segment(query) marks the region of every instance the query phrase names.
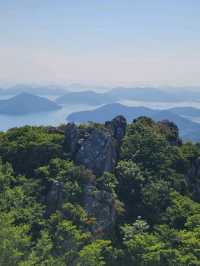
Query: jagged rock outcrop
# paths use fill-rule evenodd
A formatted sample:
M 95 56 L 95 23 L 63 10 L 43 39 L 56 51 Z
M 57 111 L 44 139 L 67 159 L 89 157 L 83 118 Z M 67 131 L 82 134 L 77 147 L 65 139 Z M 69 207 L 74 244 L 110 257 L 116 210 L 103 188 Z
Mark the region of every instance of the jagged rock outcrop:
M 62 127 L 56 128 L 50 127 L 46 129 L 51 133 L 61 133 L 65 135 L 64 144 L 64 149 L 77 164 L 81 164 L 92 171 L 96 176 L 100 176 L 105 172 L 112 172 L 117 163 L 119 148 L 125 135 L 127 124 L 126 119 L 122 116 L 118 116 L 111 121 L 104 124 L 106 125 L 92 125 L 78 126 L 73 123 L 69 123 L 61 128 Z M 91 181 L 84 185 L 84 191 L 83 195 L 84 201 L 84 208 L 89 218 L 93 221 L 90 226 L 96 236 L 102 235 L 112 227 L 116 218 L 115 197 L 111 192 L 103 190 L 98 190 L 95 184 L 96 180 Z M 49 215 L 56 210 L 61 209 L 65 198 L 65 191 L 63 183 L 52 179 L 46 198 L 48 208 L 47 211 L 47 215 Z
M 117 147 L 119 147 L 122 140 L 126 132 L 126 127 L 127 125 L 125 117 L 119 116 L 109 122 L 105 122 L 105 126 L 95 127 L 90 126 L 83 128 L 81 128 L 72 123 L 67 124 L 64 131 L 65 133 L 65 143 L 64 145 L 66 149 L 71 155 L 73 160 L 79 164 L 83 164 L 87 168 L 93 171 L 94 174 L 98 175 L 102 175 L 105 171 L 112 172 L 117 162 L 117 157 L 118 152 Z

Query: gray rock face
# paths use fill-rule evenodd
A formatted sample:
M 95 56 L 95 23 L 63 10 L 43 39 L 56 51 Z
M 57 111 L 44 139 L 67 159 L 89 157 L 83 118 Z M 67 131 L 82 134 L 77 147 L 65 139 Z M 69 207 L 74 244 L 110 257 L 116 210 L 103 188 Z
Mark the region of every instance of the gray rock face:
M 109 230 L 114 223 L 115 222 L 116 214 L 115 208 L 114 204 L 115 204 L 114 198 L 112 194 L 106 191 L 102 191 L 96 190 L 94 186 L 90 184 L 89 184 L 85 186 L 85 188 L 84 207 L 89 217 L 94 218 L 95 218 L 95 222 L 92 226 L 92 231 L 95 232 L 96 236 L 102 236 L 105 232 Z
M 83 164 L 87 168 L 93 171 L 94 174 L 98 175 L 102 175 L 105 171 L 112 172 L 117 162 L 117 157 L 118 151 L 116 146 L 119 146 L 126 132 L 126 127 L 127 125 L 125 117 L 119 116 L 109 122 L 105 122 L 105 126 L 97 127 L 90 127 L 80 128 L 74 124 L 69 123 L 65 128 L 65 146 L 68 152 L 70 152 L 72 156 L 74 161 L 79 164 Z M 119 145 L 115 145 L 117 141 Z
M 108 171 L 108 172 L 112 171 L 116 163 L 116 152 L 111 134 L 101 129 L 94 129 L 88 137 L 87 139 L 82 141 L 82 143 L 81 144 L 79 140 L 80 148 L 77 153 L 75 159 L 78 164 L 83 164 L 86 168 L 90 169 L 97 175 L 101 175 L 103 172 Z

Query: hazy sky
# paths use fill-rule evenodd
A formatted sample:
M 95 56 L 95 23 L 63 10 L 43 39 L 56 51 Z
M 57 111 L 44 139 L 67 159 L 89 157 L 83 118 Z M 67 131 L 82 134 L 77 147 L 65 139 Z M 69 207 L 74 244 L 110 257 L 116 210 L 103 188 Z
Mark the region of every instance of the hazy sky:
M 74 82 L 97 84 L 134 84 L 157 85 L 200 85 L 200 0 L 90 0 L 0 0 L 0 82 L 53 82 L 57 83 Z

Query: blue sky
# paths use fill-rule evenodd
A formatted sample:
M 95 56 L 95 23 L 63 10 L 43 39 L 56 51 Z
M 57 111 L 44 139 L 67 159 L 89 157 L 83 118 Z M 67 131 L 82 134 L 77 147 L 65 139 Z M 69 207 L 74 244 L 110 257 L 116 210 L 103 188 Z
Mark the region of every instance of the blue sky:
M 0 80 L 14 82 L 48 82 L 63 83 L 78 82 L 89 84 L 119 85 L 124 84 L 165 85 L 200 85 L 200 0 L 170 0 L 166 1 L 162 0 L 89 0 L 70 1 L 66 0 L 28 0 L 0 0 Z

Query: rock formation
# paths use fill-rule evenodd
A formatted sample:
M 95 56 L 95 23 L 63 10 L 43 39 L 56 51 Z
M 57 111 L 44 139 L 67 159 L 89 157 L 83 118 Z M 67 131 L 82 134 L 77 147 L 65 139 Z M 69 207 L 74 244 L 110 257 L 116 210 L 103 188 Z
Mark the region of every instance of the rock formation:
M 75 159 L 76 163 L 85 165 L 85 167 L 92 170 L 96 175 L 100 175 L 104 173 L 103 172 L 107 171 L 109 172 L 113 170 L 116 163 L 117 156 L 116 155 L 116 151 L 111 134 L 108 132 L 104 130 L 100 129 L 94 129 L 89 135 L 87 139 L 83 140 L 81 144 L 79 140 L 80 147 L 78 151 L 77 152 Z
M 64 143 L 64 149 L 77 164 L 81 164 L 92 171 L 96 176 L 100 176 L 105 172 L 112 172 L 117 163 L 119 148 L 122 142 L 123 137 L 125 136 L 127 124 L 126 120 L 123 116 L 119 116 L 111 121 L 105 123 L 105 125 L 92 125 L 78 126 L 73 123 L 69 123 L 61 129 L 61 128 L 56 129 L 57 133 L 62 130 L 65 136 Z M 84 208 L 89 218 L 93 220 L 91 225 L 91 229 L 95 234 L 97 236 L 102 235 L 111 229 L 116 218 L 115 197 L 112 193 L 104 190 L 98 190 L 95 184 L 95 180 L 91 181 L 84 185 Z M 47 215 L 51 214 L 54 211 L 61 208 L 64 200 L 64 191 L 63 184 L 57 181 L 53 180 L 46 198 L 49 208 L 47 211 Z M 50 127 L 49 132 L 55 132 L 55 130 Z
M 105 122 L 105 126 L 98 127 L 86 126 L 85 128 L 81 128 L 72 123 L 67 124 L 65 128 L 65 145 L 66 151 L 70 153 L 74 161 L 79 164 L 83 164 L 87 168 L 93 171 L 94 174 L 98 175 L 102 175 L 105 171 L 112 172 L 117 162 L 117 157 L 118 151 L 116 147 L 119 146 L 125 134 L 126 130 L 127 123 L 125 117 L 119 116 L 109 122 Z M 115 145 L 117 141 L 119 145 Z

